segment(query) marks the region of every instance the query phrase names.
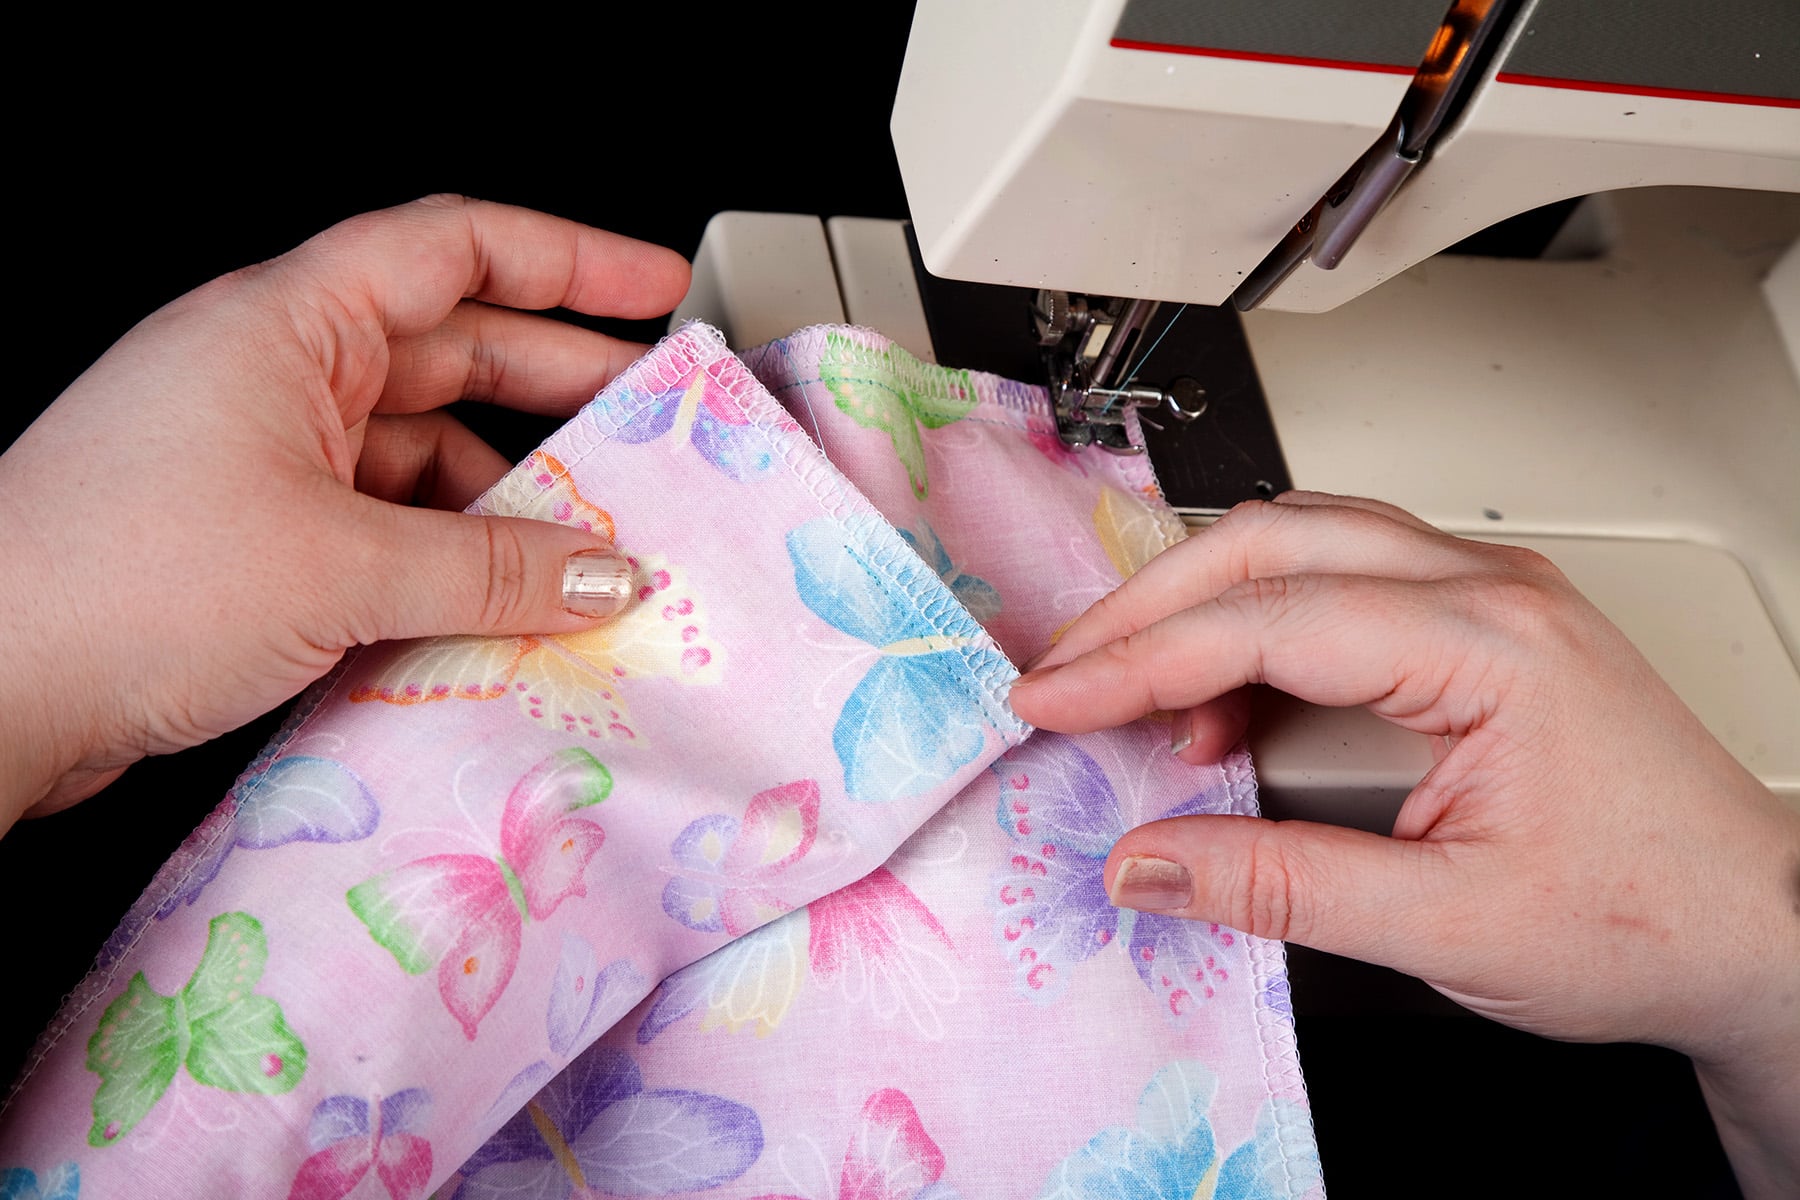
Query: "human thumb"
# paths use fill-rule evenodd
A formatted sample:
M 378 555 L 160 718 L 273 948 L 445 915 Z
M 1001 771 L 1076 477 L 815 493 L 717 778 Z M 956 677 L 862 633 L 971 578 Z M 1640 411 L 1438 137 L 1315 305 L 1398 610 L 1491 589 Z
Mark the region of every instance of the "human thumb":
M 1401 840 L 1331 825 L 1224 815 L 1178 817 L 1145 824 L 1125 834 L 1112 849 L 1104 871 L 1108 895 L 1117 906 L 1214 922 L 1262 937 L 1286 940 L 1428 977 L 1439 963 L 1431 932 L 1443 924 L 1452 868 L 1436 844 Z
M 341 569 L 336 598 L 338 615 L 354 622 L 345 641 L 360 642 L 452 634 L 552 634 L 578 632 L 620 612 L 633 596 L 633 565 L 605 539 L 588 532 L 549 522 L 401 507 L 359 497 L 366 505 L 352 549 L 353 560 Z

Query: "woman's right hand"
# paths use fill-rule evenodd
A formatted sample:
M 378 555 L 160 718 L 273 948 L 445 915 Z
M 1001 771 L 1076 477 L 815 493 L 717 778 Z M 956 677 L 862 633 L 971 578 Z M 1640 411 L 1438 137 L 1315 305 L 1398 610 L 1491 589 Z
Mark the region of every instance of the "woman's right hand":
M 1365 705 L 1385 719 L 1438 740 L 1442 756 L 1405 802 L 1391 837 L 1312 823 L 1211 815 L 1156 822 L 1127 833 L 1113 850 L 1106 873 L 1114 903 L 1203 919 L 1414 973 L 1473 1010 L 1515 1027 L 1566 1040 L 1655 1042 L 1690 1054 L 1747 1193 L 1800 1195 L 1800 815 L 1775 798 L 1715 740 L 1619 631 L 1540 555 L 1450 536 L 1391 506 L 1360 499 L 1297 493 L 1243 506 L 1158 558 L 1078 619 L 1011 692 L 1017 714 L 1042 728 L 1081 733 L 1168 709 L 1195 735 L 1182 757 L 1219 753 L 1242 729 L 1238 688 L 1267 683 L 1316 704 Z

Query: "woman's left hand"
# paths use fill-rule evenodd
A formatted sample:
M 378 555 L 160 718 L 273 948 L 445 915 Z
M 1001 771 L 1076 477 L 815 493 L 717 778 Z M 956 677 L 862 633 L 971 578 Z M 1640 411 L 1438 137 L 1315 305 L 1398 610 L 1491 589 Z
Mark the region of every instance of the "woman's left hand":
M 461 510 L 510 465 L 439 408 L 468 397 L 559 416 L 574 411 L 643 349 L 525 311 L 561 307 L 589 314 L 645 319 L 671 310 L 687 288 L 688 266 L 675 252 L 525 210 L 453 197 L 436 197 L 343 222 L 282 257 L 211 282 L 148 317 L 88 369 L 0 459 L 0 642 L 8 648 L 0 685 L 0 833 L 25 810 L 50 811 L 96 792 L 138 757 L 193 746 L 276 707 L 330 669 L 350 646 L 384 639 L 455 633 L 562 633 L 589 627 L 606 609 L 565 595 L 566 563 L 624 570 L 604 539 L 555 524 L 464 515 Z

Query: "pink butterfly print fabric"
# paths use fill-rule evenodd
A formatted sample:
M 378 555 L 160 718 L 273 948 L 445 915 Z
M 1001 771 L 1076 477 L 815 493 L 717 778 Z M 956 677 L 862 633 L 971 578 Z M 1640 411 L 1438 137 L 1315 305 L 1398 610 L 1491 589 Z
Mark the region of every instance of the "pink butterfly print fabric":
M 64 1018 L 61 1036 L 0 1129 L 0 1165 L 66 1162 L 86 1183 L 179 1166 L 182 1194 L 529 1196 L 674 1195 L 825 1197 L 1316 1195 L 1320 1187 L 1279 947 L 1223 929 L 1112 910 L 1099 881 L 1107 847 L 1129 825 L 1168 814 L 1256 811 L 1248 756 L 1196 770 L 1168 757 L 1166 724 L 1026 742 L 1000 702 L 1013 655 L 1034 654 L 1092 601 L 1182 534 L 1142 460 L 1062 451 L 1038 388 L 920 363 L 867 329 L 810 329 L 745 356 L 814 440 L 808 440 L 707 330 L 691 328 L 667 341 L 483 500 L 484 507 L 612 532 L 640 564 L 639 603 L 614 628 L 584 638 L 425 642 L 367 653 L 318 694 L 140 905 Z
M 668 979 L 610 1030 L 591 1054 L 629 1055 L 647 1074 L 732 1083 L 732 1095 L 758 1113 L 763 1149 L 728 1194 L 764 1197 L 1312 1197 L 1323 1189 L 1294 1035 L 1282 946 L 1228 929 L 1111 908 L 1100 875 L 1110 844 L 1130 826 L 1169 815 L 1257 812 L 1254 769 L 1242 748 L 1214 767 L 1192 768 L 1169 756 L 1167 723 L 1154 720 L 1080 738 L 1041 733 L 1000 757 L 869 876 L 754 930 Z M 1035 653 L 1088 604 L 1182 534 L 1140 459 L 1071 455 L 1054 446 L 1041 391 L 979 373 L 942 371 L 913 361 L 870 330 L 813 328 L 744 356 L 866 494 L 876 498 L 924 560 L 1016 655 Z M 911 465 L 861 399 L 837 400 L 853 385 L 869 391 L 914 389 L 918 412 L 964 414 L 931 427 L 915 418 L 918 452 Z M 457 1177 L 459 1200 L 505 1195 L 489 1160 Z M 719 842 L 711 860 L 744 859 L 736 840 Z M 851 366 L 819 365 L 828 349 Z M 748 878 L 726 891 L 754 895 Z
M 1205 812 L 1254 813 L 1254 776 L 1242 751 L 1213 768 L 1191 769 L 1168 755 L 1166 731 L 1150 722 L 1098 738 L 1039 734 L 1006 755 L 866 879 L 769 923 L 666 980 L 590 1052 L 630 1055 L 647 1074 L 736 1083 L 730 1094 L 759 1113 L 764 1150 L 743 1176 L 748 1196 L 1201 1196 L 1232 1158 L 1239 1190 L 1214 1193 L 1268 1198 L 1319 1195 L 1320 1174 L 1297 1054 L 1282 947 L 1226 928 L 1112 909 L 1099 880 L 1107 846 L 1128 826 L 1157 817 Z M 873 1124 L 858 1102 L 872 1096 L 903 1097 L 905 1119 Z M 499 1196 L 477 1172 L 460 1197 Z
M 571 638 L 439 639 L 369 648 L 320 685 L 138 904 L 59 1016 L 0 1120 L 0 1170 L 72 1164 L 86 1195 L 422 1197 L 472 1162 L 487 1185 L 550 1164 L 567 1187 L 626 1194 L 676 1194 L 738 1181 L 762 1154 L 760 1113 L 733 1095 L 745 1081 L 664 1075 L 623 1053 L 579 1056 L 661 980 L 760 926 L 860 881 L 1027 733 L 1003 703 L 1013 666 L 948 585 L 841 475 L 710 329 L 691 327 L 667 338 L 478 503 L 481 510 L 560 521 L 611 534 L 637 567 L 637 601 L 611 626 Z
M 1167 546 L 1185 536 L 1182 523 L 1163 500 L 1147 458 L 1068 450 L 1059 440 L 1044 388 L 991 375 L 924 364 L 873 330 L 821 325 L 745 352 L 743 359 L 862 493 L 887 517 L 1008 653 L 1022 662 L 1039 652 L 1074 618 Z M 1133 414 L 1128 414 L 1133 438 L 1140 440 Z

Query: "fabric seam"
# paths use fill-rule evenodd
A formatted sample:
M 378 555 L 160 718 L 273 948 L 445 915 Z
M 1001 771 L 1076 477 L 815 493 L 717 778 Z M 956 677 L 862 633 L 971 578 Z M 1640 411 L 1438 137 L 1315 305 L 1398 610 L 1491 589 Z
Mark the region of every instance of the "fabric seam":
M 235 835 L 235 819 L 215 819 L 230 806 L 230 817 L 265 782 L 260 780 L 245 794 L 238 793 L 243 782 L 268 766 L 292 740 L 334 688 L 352 662 L 368 648 L 361 646 L 349 650 L 330 671 L 302 693 L 265 747 L 238 776 L 225 798 L 211 810 L 194 833 L 213 827 L 208 837 L 190 849 L 186 840 L 176 853 L 184 860 L 173 877 L 165 879 L 173 862 L 161 866 L 104 944 L 91 967 L 63 999 L 51 1021 L 33 1045 L 0 1107 L 3 1116 L 37 1070 L 99 998 L 111 992 L 121 967 L 156 920 L 155 913 L 171 897 L 179 894 L 201 864 L 210 860 L 223 837 Z
M 983 640 L 972 645 L 955 647 L 966 677 L 959 682 L 1008 744 L 1019 744 L 1031 730 L 1005 707 L 1001 693 L 1002 679 L 1017 672 L 1005 654 L 929 566 L 906 546 L 895 527 L 854 489 L 709 325 L 692 321 L 661 341 L 653 352 L 607 386 L 637 395 L 646 375 L 666 389 L 690 371 L 703 370 L 722 386 L 748 423 L 850 543 L 868 551 L 865 562 L 906 599 L 916 615 L 942 636 L 954 633 L 938 615 L 946 606 L 962 615 L 969 626 L 982 631 Z M 601 412 L 591 403 L 577 417 L 596 438 L 563 463 L 572 470 L 625 428 L 647 407 L 653 397 L 646 395 L 637 404 Z M 916 559 L 919 571 L 933 583 L 907 585 L 892 564 Z M 680 355 L 680 364 L 667 371 L 661 359 L 666 352 Z M 495 488 L 476 502 L 480 510 L 488 513 Z M 775 436 L 783 423 L 799 438 Z M 942 592 L 928 602 L 920 590 Z M 866 521 L 866 533 L 853 525 Z

